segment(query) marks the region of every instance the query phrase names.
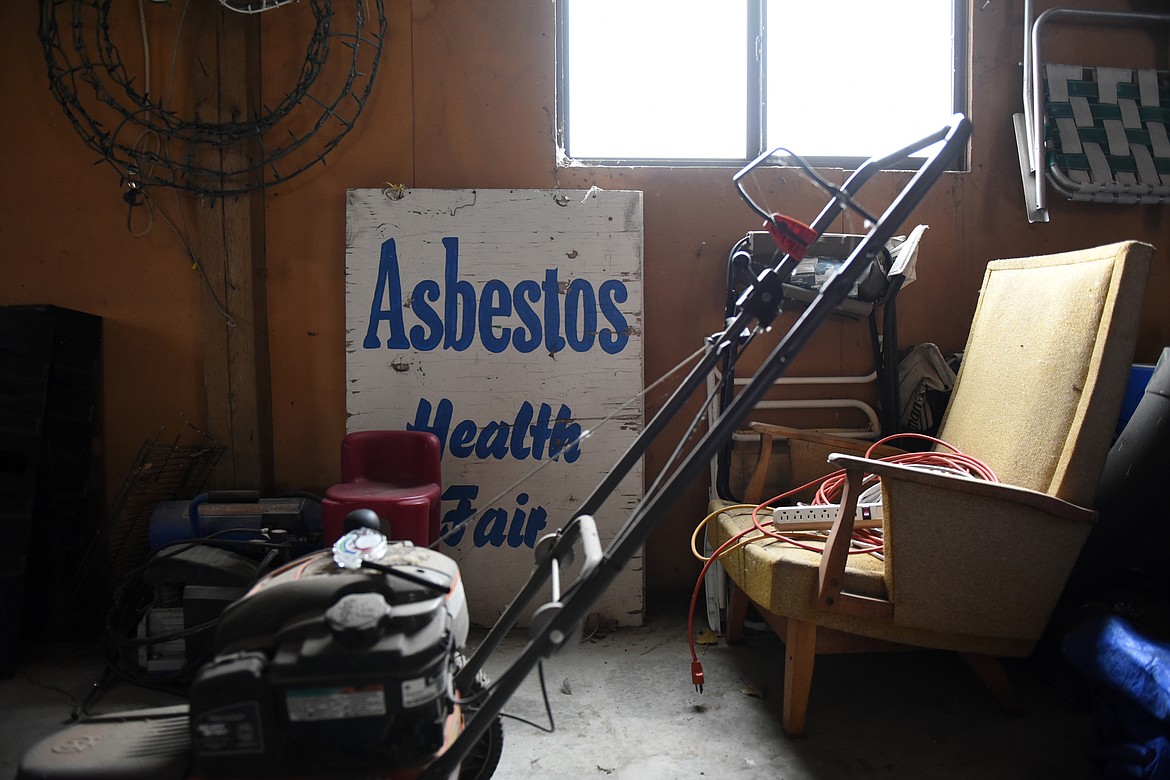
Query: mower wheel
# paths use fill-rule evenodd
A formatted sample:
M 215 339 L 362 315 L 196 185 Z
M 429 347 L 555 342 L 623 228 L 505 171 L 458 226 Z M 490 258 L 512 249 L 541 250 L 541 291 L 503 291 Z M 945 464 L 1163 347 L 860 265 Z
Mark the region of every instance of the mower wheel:
M 493 720 L 486 731 L 475 744 L 460 765 L 458 780 L 487 780 L 493 775 L 502 755 L 503 739 L 503 727 L 501 718 L 497 716 Z

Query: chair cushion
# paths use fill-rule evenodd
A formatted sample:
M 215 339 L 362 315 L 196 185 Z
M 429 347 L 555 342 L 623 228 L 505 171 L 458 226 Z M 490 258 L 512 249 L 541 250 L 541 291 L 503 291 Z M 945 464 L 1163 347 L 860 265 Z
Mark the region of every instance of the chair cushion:
M 797 612 L 806 611 L 815 598 L 821 555 L 771 538 L 764 538 L 724 555 L 721 560 L 730 570 L 733 560 L 743 576 L 734 579 L 748 593 L 769 594 L 767 600 L 759 602 L 776 613 L 801 617 Z M 851 555 L 846 570 L 844 591 L 882 599 L 887 598 L 883 561 L 867 554 Z M 732 509 L 719 514 L 709 538 L 712 545 L 717 547 L 732 536 L 752 526 L 751 509 Z M 721 507 L 721 502 L 712 502 L 712 512 Z

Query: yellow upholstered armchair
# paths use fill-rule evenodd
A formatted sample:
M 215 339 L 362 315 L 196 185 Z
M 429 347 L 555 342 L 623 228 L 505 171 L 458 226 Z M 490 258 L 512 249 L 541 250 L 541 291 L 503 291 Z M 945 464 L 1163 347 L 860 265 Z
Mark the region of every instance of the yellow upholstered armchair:
M 1116 424 L 1133 351 L 1153 248 L 1130 242 L 1050 256 L 993 261 L 988 265 L 958 378 L 938 438 L 990 465 L 1002 482 L 994 483 L 840 454 L 830 456 L 831 468 L 847 469 L 846 489 L 822 555 L 766 538 L 732 548 L 720 558 L 733 585 L 728 639 L 737 637 L 749 599 L 786 644 L 783 729 L 791 735 L 803 733 L 816 653 L 912 646 L 958 651 L 1005 706 L 1013 706 L 1012 691 L 998 658 L 1030 655 L 1043 631 L 1096 515 L 1089 508 Z M 848 555 L 862 473 L 881 476 L 884 556 Z M 750 511 L 727 509 L 707 526 L 713 549 L 751 527 Z M 810 443 L 791 438 L 792 453 L 834 449 L 819 436 Z M 842 451 L 857 452 L 855 442 Z

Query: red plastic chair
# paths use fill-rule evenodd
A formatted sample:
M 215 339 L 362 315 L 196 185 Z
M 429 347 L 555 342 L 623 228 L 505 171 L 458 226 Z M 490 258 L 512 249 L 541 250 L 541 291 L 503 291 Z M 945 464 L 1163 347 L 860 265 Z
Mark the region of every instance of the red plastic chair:
M 441 507 L 441 443 L 436 435 L 423 431 L 379 430 L 354 432 L 343 438 L 341 458 L 341 482 L 329 488 L 322 503 L 323 541 L 329 546 L 344 533 L 344 518 L 355 509 L 371 509 L 390 525 L 391 539 L 408 540 L 419 546 L 428 546 L 438 539 Z

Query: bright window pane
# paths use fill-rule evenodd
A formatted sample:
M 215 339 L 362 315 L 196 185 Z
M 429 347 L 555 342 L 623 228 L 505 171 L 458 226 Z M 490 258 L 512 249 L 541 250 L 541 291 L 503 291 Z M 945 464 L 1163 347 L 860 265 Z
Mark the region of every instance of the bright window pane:
M 739 0 L 570 0 L 567 4 L 568 153 L 575 158 L 613 159 L 742 158 L 746 156 L 746 2 Z
M 804 157 L 868 157 L 894 151 L 944 126 L 953 112 L 952 3 L 945 0 L 904 0 L 895 4 L 870 0 L 767 0 L 767 147 L 783 146 Z

